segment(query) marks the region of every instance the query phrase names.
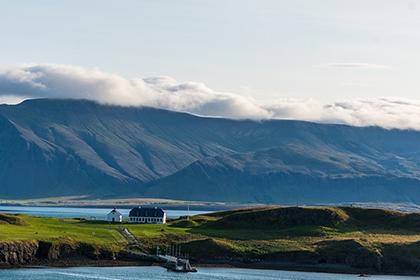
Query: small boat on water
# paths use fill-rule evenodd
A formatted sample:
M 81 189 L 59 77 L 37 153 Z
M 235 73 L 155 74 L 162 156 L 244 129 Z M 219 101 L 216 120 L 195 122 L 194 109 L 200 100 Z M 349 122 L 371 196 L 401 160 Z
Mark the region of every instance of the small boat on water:
M 165 269 L 166 267 L 168 271 L 177 272 L 181 272 L 185 273 L 190 272 L 197 272 L 197 269 L 191 266 L 189 260 L 187 259 L 183 259 L 177 258 L 176 261 L 168 261 L 165 265 Z
M 166 261 L 165 265 L 164 266 L 168 271 L 175 272 L 181 272 L 185 273 L 192 272 L 197 272 L 196 268 L 192 267 L 187 257 L 183 258 L 180 256 L 182 256 L 181 251 L 181 247 L 178 245 L 170 245 L 172 246 L 166 248 L 166 254 L 163 255 L 159 254 L 160 250 L 158 246 L 156 249 L 156 254 L 160 260 L 165 261 Z

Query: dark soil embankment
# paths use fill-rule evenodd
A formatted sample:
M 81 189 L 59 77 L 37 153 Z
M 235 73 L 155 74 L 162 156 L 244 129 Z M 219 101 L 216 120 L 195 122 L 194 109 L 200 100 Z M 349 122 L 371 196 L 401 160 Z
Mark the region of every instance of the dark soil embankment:
M 103 248 L 83 243 L 60 242 L 30 241 L 14 241 L 12 242 L 4 242 L 0 243 L 0 267 L 10 267 L 51 263 L 55 261 L 72 260 L 112 260 L 116 259 L 116 252 Z
M 3 224 L 20 225 L 25 225 L 25 222 L 17 215 L 12 215 L 4 214 L 0 213 L 0 224 L 5 223 Z

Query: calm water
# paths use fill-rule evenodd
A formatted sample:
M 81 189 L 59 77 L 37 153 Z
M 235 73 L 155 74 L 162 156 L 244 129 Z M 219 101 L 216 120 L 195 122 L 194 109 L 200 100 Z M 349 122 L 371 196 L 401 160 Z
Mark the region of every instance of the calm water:
M 4 212 L 22 214 L 26 214 L 36 216 L 44 217 L 65 218 L 81 218 L 102 220 L 106 219 L 106 215 L 113 209 L 107 208 L 88 208 L 66 207 L 37 207 L 15 206 L 0 206 L 0 212 Z M 208 213 L 211 211 L 197 211 L 177 210 L 163 209 L 166 211 L 168 218 L 177 218 L 188 214 L 193 215 Z M 127 217 L 130 209 L 117 209 L 122 213 L 124 217 Z
M 333 280 L 362 279 L 354 275 L 329 274 L 321 273 L 291 272 L 285 271 L 260 270 L 238 269 L 214 268 L 200 268 L 198 273 L 184 274 L 171 273 L 159 267 L 120 267 L 116 268 L 64 268 L 26 269 L 0 270 L 0 280 L 72 280 L 87 279 L 110 280 L 139 280 L 154 279 L 158 280 L 162 279 L 169 280 L 183 279 L 192 280 L 290 280 Z M 420 279 L 415 277 L 383 276 L 372 276 L 365 279 L 378 280 L 399 280 Z

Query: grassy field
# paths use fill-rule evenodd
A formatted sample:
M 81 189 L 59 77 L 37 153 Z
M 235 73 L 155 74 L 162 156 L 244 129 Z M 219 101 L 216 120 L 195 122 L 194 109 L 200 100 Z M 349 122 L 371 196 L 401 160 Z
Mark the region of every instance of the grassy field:
M 156 246 L 164 248 L 173 244 L 180 244 L 184 253 L 201 259 L 232 258 L 269 259 L 277 255 L 279 259 L 296 261 L 310 262 L 314 259 L 319 262 L 338 263 L 356 266 L 369 266 L 377 268 L 383 264 L 392 267 L 405 266 L 408 270 L 420 266 L 420 214 L 405 214 L 385 210 L 350 208 L 320 208 L 272 207 L 223 212 L 191 217 L 188 221 L 179 219 L 171 221 L 166 225 L 128 225 L 129 230 L 139 238 L 145 251 L 154 252 Z
M 205 259 L 230 258 L 252 258 L 260 259 L 277 258 L 283 260 L 328 262 L 359 266 L 367 265 L 374 267 L 384 265 L 414 269 L 420 266 L 420 214 L 405 214 L 386 210 L 351 208 L 268 207 L 230 211 L 190 217 L 189 220 L 182 219 L 172 220 L 165 225 L 123 224 L 140 242 L 139 250 L 143 252 L 154 253 L 157 246 L 163 249 L 175 244 L 181 245 L 183 252 L 193 257 Z M 33 240 L 60 242 L 65 241 L 81 242 L 103 246 L 117 250 L 123 249 L 127 242 L 117 229 L 120 225 L 71 219 L 38 218 L 22 215 L 0 215 L 0 241 Z
M 59 242 L 64 240 L 69 242 L 73 241 L 86 243 L 113 248 L 122 247 L 126 244 L 126 241 L 116 229 L 116 225 L 104 223 L 99 223 L 89 222 L 73 219 L 40 218 L 23 215 L 0 215 L 0 241 L 22 241 L 26 240 L 49 241 Z M 17 222 L 5 222 L 3 217 L 14 217 Z
M 383 210 L 363 210 L 364 215 L 357 210 L 357 221 L 354 214 L 350 216 L 341 209 L 337 209 L 343 221 L 336 223 L 335 216 L 326 217 L 313 212 L 310 208 L 304 210 L 302 215 L 307 216 L 314 215 L 308 220 L 296 221 L 297 213 L 277 213 L 278 216 L 267 218 L 267 211 L 272 211 L 271 207 L 258 209 L 223 212 L 191 217 L 189 221 L 179 219 L 170 221 L 167 225 L 137 224 L 124 224 L 139 240 L 147 244 L 146 249 L 152 249 L 156 246 L 210 238 L 223 240 L 226 244 L 230 243 L 239 245 L 248 244 L 265 247 L 271 244 L 278 250 L 295 250 L 300 248 L 313 249 L 318 241 L 329 240 L 343 240 L 352 239 L 362 243 L 369 243 L 373 245 L 400 243 L 407 243 L 420 241 L 420 218 L 418 214 L 402 215 L 401 213 Z M 13 217 L 15 221 L 6 222 L 0 218 L 0 241 L 25 240 L 37 240 L 50 241 L 64 238 L 82 242 L 106 245 L 125 245 L 125 240 L 117 230 L 118 225 L 113 224 L 72 219 L 40 218 L 23 215 L 3 215 L 3 217 Z M 289 219 L 295 224 L 279 224 L 276 220 L 285 220 L 286 215 L 293 216 Z M 255 221 L 246 219 L 251 214 L 260 216 Z M 353 209 L 346 209 L 352 214 Z M 407 220 L 407 216 L 412 218 Z

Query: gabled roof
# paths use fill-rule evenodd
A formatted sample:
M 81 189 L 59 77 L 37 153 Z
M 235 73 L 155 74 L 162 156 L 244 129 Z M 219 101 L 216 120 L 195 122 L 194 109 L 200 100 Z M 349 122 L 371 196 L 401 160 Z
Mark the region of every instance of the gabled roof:
M 155 207 L 134 207 L 129 213 L 129 217 L 162 217 L 164 216 L 164 212 L 161 208 Z
M 108 215 L 111 214 L 123 215 L 119 212 L 119 211 L 114 208 L 112 211 L 110 211 Z

